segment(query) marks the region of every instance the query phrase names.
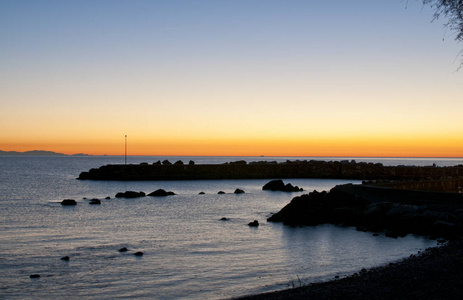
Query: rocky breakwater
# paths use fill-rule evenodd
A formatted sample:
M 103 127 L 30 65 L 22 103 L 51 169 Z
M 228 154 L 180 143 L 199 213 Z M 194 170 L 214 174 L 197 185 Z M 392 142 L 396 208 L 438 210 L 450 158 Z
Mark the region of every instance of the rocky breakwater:
M 383 232 L 392 237 L 403 236 L 409 233 L 435 237 L 451 238 L 463 236 L 463 194 L 432 192 L 413 190 L 407 190 L 361 185 L 346 184 L 337 186 L 327 192 L 314 192 L 293 198 L 291 202 L 280 211 L 270 217 L 267 221 L 280 222 L 293 226 L 306 225 L 331 224 L 356 227 L 360 230 L 376 232 Z
M 221 164 L 196 164 L 191 161 L 187 164 L 178 161 L 173 164 L 167 161 L 150 164 L 144 163 L 137 165 L 108 165 L 82 172 L 77 179 L 84 180 L 191 180 L 200 179 L 204 180 L 213 179 L 262 179 L 285 178 L 311 178 L 344 179 L 374 180 L 381 179 L 406 180 L 436 179 L 463 176 L 463 166 L 445 167 L 385 166 L 381 164 L 366 163 L 351 161 L 330 161 L 304 160 L 288 161 L 279 163 L 263 161 L 248 163 L 244 161 L 240 161 Z

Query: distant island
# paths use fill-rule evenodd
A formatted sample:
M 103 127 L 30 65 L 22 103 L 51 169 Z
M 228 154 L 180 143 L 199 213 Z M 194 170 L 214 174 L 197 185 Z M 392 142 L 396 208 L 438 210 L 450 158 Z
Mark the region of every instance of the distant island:
M 36 150 L 22 152 L 12 151 L 4 151 L 0 150 L 0 155 L 11 155 L 20 156 L 24 155 L 45 156 L 90 156 L 89 154 L 85 154 L 81 153 L 69 155 L 61 153 L 53 152 L 54 151 Z

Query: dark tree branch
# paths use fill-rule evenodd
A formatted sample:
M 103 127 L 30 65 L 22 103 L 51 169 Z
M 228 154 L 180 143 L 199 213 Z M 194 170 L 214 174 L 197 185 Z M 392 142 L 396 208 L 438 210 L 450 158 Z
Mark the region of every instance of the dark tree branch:
M 458 42 L 463 42 L 463 0 L 422 0 L 424 5 L 428 5 L 434 9 L 435 11 L 433 20 L 436 20 L 443 16 L 447 20 L 444 24 L 450 31 L 456 34 L 455 40 Z M 461 60 L 460 69 L 463 65 L 463 57 Z M 459 54 L 459 56 L 463 56 L 463 49 Z

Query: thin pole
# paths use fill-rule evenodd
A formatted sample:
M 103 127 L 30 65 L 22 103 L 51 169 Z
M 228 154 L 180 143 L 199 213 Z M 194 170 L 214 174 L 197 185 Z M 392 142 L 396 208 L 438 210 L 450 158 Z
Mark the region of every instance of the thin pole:
M 125 135 L 125 164 L 127 164 L 127 135 Z

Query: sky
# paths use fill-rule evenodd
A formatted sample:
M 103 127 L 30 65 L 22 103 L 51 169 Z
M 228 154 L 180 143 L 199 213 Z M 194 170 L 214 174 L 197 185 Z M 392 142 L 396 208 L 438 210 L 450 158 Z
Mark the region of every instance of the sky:
M 90 1 L 0 0 L 0 151 L 49 150 L 68 154 L 123 155 L 127 134 L 128 155 L 304 156 L 463 157 L 463 69 L 459 70 L 461 45 L 454 40 L 455 34 L 444 28 L 445 19 L 433 20 L 433 11 L 418 0 L 290 0 L 204 0 L 188 1 L 126 0 Z

